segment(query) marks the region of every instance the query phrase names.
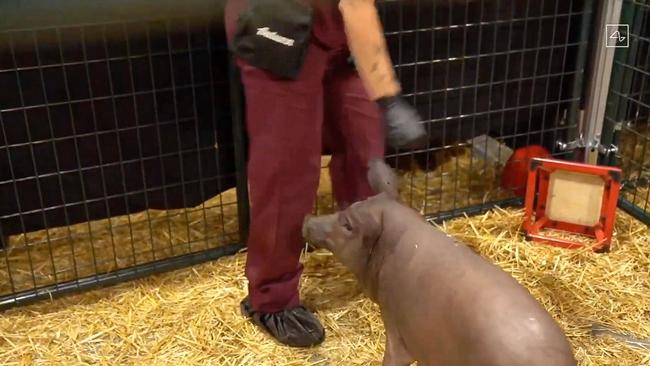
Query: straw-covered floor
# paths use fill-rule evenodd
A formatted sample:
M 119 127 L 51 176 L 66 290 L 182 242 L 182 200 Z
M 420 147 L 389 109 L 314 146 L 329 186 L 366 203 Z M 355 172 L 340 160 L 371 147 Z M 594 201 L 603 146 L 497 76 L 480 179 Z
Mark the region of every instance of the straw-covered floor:
M 626 179 L 636 183 L 635 185 L 629 185 L 623 189 L 622 196 L 634 205 L 647 213 L 650 213 L 650 125 L 633 128 L 625 128 L 621 131 L 620 146 L 621 146 L 619 163 L 624 172 Z
M 245 294 L 244 254 L 114 287 L 7 311 L 0 318 L 0 364 L 5 365 L 274 365 L 380 365 L 384 344 L 383 326 L 376 307 L 361 294 L 353 277 L 332 257 L 325 252 L 306 253 L 302 295 L 306 304 L 316 309 L 327 330 L 327 341 L 320 347 L 309 350 L 294 350 L 276 345 L 239 315 L 238 303 Z M 510 273 L 542 303 L 566 331 L 581 365 L 650 365 L 650 350 L 636 347 L 611 337 L 595 337 L 590 334 L 591 323 L 600 323 L 642 339 L 650 340 L 650 235 L 647 227 L 622 213 L 618 215 L 613 250 L 608 254 L 596 254 L 586 251 L 564 250 L 525 242 L 519 232 L 523 212 L 515 209 L 496 209 L 483 215 L 447 221 L 442 229 L 459 238 Z M 86 247 L 111 258 L 127 258 L 143 260 L 148 248 L 163 249 L 189 250 L 188 238 L 197 241 L 190 250 L 236 240 L 236 209 L 230 204 L 223 211 L 216 202 L 234 200 L 233 192 L 227 192 L 205 204 L 209 209 L 198 208 L 187 213 L 148 212 L 139 217 L 112 218 L 113 227 L 108 227 L 108 220 L 90 223 L 94 239 L 74 234 L 88 230 L 88 224 L 49 231 L 51 236 L 61 237 L 59 248 L 78 248 L 76 253 L 91 258 Z M 426 213 L 452 208 L 454 197 L 458 206 L 495 199 L 501 194 L 495 188 L 496 168 L 476 163 L 463 153 L 431 173 L 415 172 L 402 175 L 403 196 L 415 207 Z M 332 210 L 327 173 L 323 175 L 318 207 L 320 212 Z M 16 254 L 25 237 L 15 237 L 8 252 L 16 268 L 27 263 Z M 34 245 L 29 252 L 39 260 L 47 259 L 50 249 L 43 245 Z M 49 259 L 42 265 L 40 274 L 44 281 L 53 276 L 47 270 Z M 146 214 L 160 218 L 149 227 Z M 44 233 L 35 233 L 27 240 L 42 240 Z M 16 280 L 30 281 L 31 274 Z M 122 259 L 121 265 L 128 265 L 128 259 Z M 457 177 L 460 184 L 450 185 Z

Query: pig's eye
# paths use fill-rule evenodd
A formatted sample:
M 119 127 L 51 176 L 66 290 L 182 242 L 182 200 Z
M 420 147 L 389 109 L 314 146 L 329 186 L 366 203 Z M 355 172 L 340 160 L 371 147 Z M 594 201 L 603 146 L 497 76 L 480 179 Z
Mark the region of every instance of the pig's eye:
M 353 230 L 353 228 L 348 218 L 343 215 L 342 214 L 339 218 L 339 221 L 342 227 L 346 230 L 350 232 L 354 231 Z

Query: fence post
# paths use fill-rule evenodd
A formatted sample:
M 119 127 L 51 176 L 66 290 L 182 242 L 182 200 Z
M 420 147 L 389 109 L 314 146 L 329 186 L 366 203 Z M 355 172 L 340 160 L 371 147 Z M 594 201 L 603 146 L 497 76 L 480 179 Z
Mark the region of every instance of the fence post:
M 244 122 L 243 93 L 239 71 L 232 56 L 229 59 L 229 79 L 230 89 L 231 111 L 236 173 L 236 192 L 238 212 L 238 222 L 240 242 L 244 244 L 247 243 L 250 218 L 249 213 L 250 212 L 248 191 L 247 166 L 247 141 Z
M 594 63 L 589 80 L 586 98 L 584 119 L 581 124 L 581 130 L 585 140 L 585 147 L 584 162 L 594 164 L 598 162 L 599 154 L 611 152 L 610 147 L 601 146 L 601 140 L 609 91 L 616 48 L 606 47 L 608 38 L 610 35 L 606 25 L 619 23 L 623 0 L 602 0 L 600 6 L 597 21 L 595 46 L 593 55 Z
M 588 50 L 589 35 L 593 28 L 594 17 L 597 16 L 596 12 L 598 8 L 598 4 L 594 4 L 594 0 L 586 0 L 583 5 L 586 13 L 587 9 L 591 10 L 588 16 L 583 16 L 578 39 L 579 47 L 575 62 L 577 72 L 572 83 L 571 97 L 581 96 L 585 87 L 585 75 L 587 72 Z M 558 146 L 565 145 L 564 147 L 560 147 L 560 151 L 570 152 L 570 159 L 573 160 L 579 159 L 581 152 L 577 151 L 581 146 L 583 137 L 582 132 L 581 103 L 581 99 L 572 102 L 566 111 L 566 118 L 570 126 L 577 126 L 568 130 L 565 137 L 566 141 L 556 141 Z

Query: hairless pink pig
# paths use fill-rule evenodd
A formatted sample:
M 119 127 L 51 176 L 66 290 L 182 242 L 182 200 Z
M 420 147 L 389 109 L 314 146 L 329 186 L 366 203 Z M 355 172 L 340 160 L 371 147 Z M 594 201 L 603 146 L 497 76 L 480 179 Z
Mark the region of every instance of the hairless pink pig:
M 418 212 L 399 202 L 397 176 L 381 159 L 370 162 L 368 176 L 372 187 L 378 195 L 352 205 L 345 210 L 331 215 L 306 218 L 303 227 L 303 235 L 310 244 L 330 251 L 356 276 L 368 297 L 379 305 L 386 332 L 386 347 L 383 362 L 383 366 L 402 366 L 417 361 L 419 365 L 466 366 L 575 366 L 576 361 L 565 335 L 556 322 L 532 295 L 511 276 L 470 249 L 429 224 Z

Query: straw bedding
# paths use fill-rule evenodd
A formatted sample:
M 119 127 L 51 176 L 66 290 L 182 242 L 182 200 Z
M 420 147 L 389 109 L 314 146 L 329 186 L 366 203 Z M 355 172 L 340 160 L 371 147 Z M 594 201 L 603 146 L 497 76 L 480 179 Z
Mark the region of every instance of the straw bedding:
M 127 215 L 19 235 L 10 238 L 9 250 L 0 253 L 0 293 L 11 293 L 13 281 L 15 291 L 27 290 L 37 286 L 43 286 L 118 269 L 215 247 L 223 244 L 238 242 L 238 229 L 236 199 L 236 192 L 231 190 L 197 207 L 186 210 L 150 210 L 131 215 Z
M 633 128 L 624 128 L 621 132 L 620 144 L 621 148 L 620 154 L 621 158 L 619 163 L 624 172 L 626 179 L 637 182 L 637 187 L 624 188 L 621 195 L 629 201 L 629 202 L 647 212 L 650 211 L 650 153 L 648 150 L 648 144 L 650 141 L 650 126 L 642 126 Z
M 307 305 L 316 309 L 327 330 L 328 338 L 322 346 L 311 350 L 293 350 L 276 345 L 238 314 L 238 302 L 246 293 L 244 272 L 245 254 L 109 288 L 5 312 L 0 319 L 0 365 L 96 364 L 101 365 L 381 365 L 384 335 L 377 307 L 361 294 L 353 277 L 328 253 L 316 252 L 304 256 L 305 272 L 302 287 L 302 296 Z M 593 337 L 588 330 L 595 321 L 644 339 L 650 339 L 650 236 L 647 227 L 622 213 L 618 215 L 613 250 L 607 255 L 565 250 L 525 242 L 519 233 L 522 210 L 498 208 L 482 215 L 448 221 L 441 228 L 459 238 L 510 273 L 542 303 L 566 331 L 581 365 L 650 365 L 650 352 L 609 337 Z M 104 270 L 152 259 L 152 247 L 158 257 L 201 249 L 237 240 L 236 208 L 231 203 L 220 209 L 221 202 L 233 203 L 235 192 L 228 192 L 189 212 L 150 212 L 53 230 L 47 234 L 57 239 L 52 245 L 34 244 L 28 253 L 39 266 L 35 271 L 41 284 L 53 280 L 50 252 L 54 253 L 58 278 L 95 269 L 87 264 L 93 247 L 96 256 L 105 256 Z M 452 155 L 448 162 L 434 172 L 413 172 L 402 174 L 403 195 L 415 208 L 427 213 L 453 208 L 453 200 L 460 207 L 504 197 L 496 188 L 497 168 L 473 160 L 463 151 Z M 14 282 L 32 286 L 24 243 L 42 241 L 46 234 L 42 232 L 13 238 L 8 252 Z M 319 212 L 332 211 L 332 201 L 327 173 L 323 174 L 317 207 Z M 0 269 L 3 293 L 7 291 L 7 271 L 6 264 Z M 72 263 L 71 248 L 79 259 Z M 156 219 L 149 227 L 147 215 Z

